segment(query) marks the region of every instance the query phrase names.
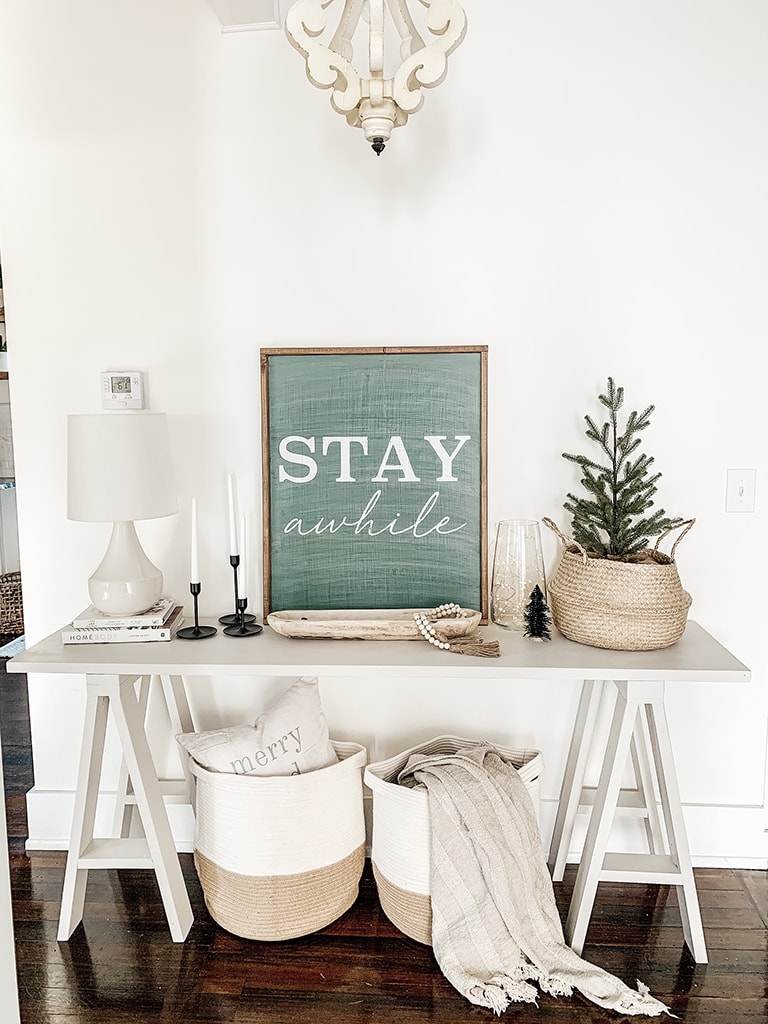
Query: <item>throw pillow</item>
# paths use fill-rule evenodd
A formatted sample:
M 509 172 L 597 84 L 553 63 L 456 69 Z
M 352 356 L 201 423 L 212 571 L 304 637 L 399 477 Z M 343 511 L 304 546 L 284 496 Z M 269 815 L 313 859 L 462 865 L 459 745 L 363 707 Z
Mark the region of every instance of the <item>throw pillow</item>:
M 202 732 L 180 734 L 176 740 L 203 767 L 212 771 L 259 776 L 287 776 L 315 770 L 337 762 L 338 757 L 330 740 L 327 723 L 321 705 L 318 681 L 316 677 L 301 677 L 258 717 L 253 725 L 243 725 Z

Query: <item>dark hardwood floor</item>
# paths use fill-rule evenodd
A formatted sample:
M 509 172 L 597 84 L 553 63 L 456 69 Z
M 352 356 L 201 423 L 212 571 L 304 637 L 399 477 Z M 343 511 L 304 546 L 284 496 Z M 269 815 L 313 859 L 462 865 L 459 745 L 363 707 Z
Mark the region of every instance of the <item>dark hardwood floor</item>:
M 91 874 L 83 923 L 68 942 L 55 941 L 64 863 L 64 853 L 24 853 L 26 822 L 24 794 L 32 784 L 25 678 L 4 673 L 5 662 L 0 659 L 0 725 L 3 747 L 22 1024 L 134 1024 L 150 1020 L 159 1024 L 194 1024 L 232 1021 L 240 1024 L 451 1024 L 495 1021 L 493 1012 L 470 1005 L 444 980 L 430 950 L 401 935 L 380 910 L 370 870 L 366 869 L 358 902 L 345 916 L 320 933 L 282 944 L 240 940 L 219 928 L 207 914 L 190 854 L 181 856 L 196 920 L 185 944 L 171 942 L 153 873 L 136 871 L 98 871 Z M 675 891 L 663 886 L 601 884 L 583 956 L 633 984 L 639 978 L 687 1024 L 755 1024 L 768 1018 L 768 875 L 765 871 L 696 870 L 696 877 L 711 963 L 696 966 L 683 943 Z M 600 1009 L 580 996 L 556 999 L 543 994 L 538 1006 L 513 1006 L 503 1016 L 520 1024 L 591 1024 L 637 1020 Z M 564 883 L 554 888 L 562 915 L 566 910 L 575 872 L 570 868 Z

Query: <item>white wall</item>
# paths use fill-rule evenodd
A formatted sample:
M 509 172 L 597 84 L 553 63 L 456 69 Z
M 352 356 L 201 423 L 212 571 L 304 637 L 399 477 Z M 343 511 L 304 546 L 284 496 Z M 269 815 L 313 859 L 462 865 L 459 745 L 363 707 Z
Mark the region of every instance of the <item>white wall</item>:
M 447 78 L 378 159 L 305 77 L 301 59 L 279 31 L 222 35 L 206 0 L 0 1 L 0 245 L 5 290 L 26 623 L 29 642 L 57 629 L 87 602 L 85 580 L 106 546 L 108 528 L 65 520 L 65 416 L 99 409 L 98 371 L 125 365 L 148 374 L 150 407 L 171 417 L 181 513 L 139 528 L 149 554 L 164 568 L 169 591 L 186 596 L 189 498 L 197 494 L 203 538 L 203 613 L 216 614 L 231 601 L 226 542 L 226 473 L 237 472 L 243 510 L 259 514 L 259 347 L 279 345 L 487 343 L 489 347 L 489 518 L 551 516 L 567 527 L 562 500 L 577 478 L 560 452 L 584 450 L 583 422 L 609 374 L 626 387 L 629 407 L 658 406 L 644 443 L 663 473 L 659 501 L 671 513 L 698 520 L 678 550 L 680 573 L 694 600 L 691 615 L 751 667 L 754 680 L 742 686 L 685 685 L 669 693 L 670 718 L 695 862 L 766 864 L 766 660 L 762 579 L 768 558 L 762 489 L 767 477 L 761 362 L 768 321 L 764 292 L 768 271 L 768 7 L 760 0 L 706 0 L 466 2 L 469 35 L 451 59 Z M 541 747 L 547 764 L 544 795 L 551 812 L 577 695 L 567 689 L 526 685 L 477 691 L 468 686 L 413 687 L 395 678 L 384 690 L 323 680 L 326 710 L 339 738 L 360 738 L 379 756 L 440 731 L 467 731 Z M 36 788 L 30 799 L 31 845 L 61 845 L 75 772 L 83 680 L 30 678 Z M 192 687 L 198 718 L 207 727 L 250 715 L 280 684 L 244 680 L 226 690 L 204 682 Z M 758 509 L 751 515 L 724 514 L 725 475 L 729 466 L 758 469 Z M 550 567 L 557 553 L 554 537 L 545 538 Z

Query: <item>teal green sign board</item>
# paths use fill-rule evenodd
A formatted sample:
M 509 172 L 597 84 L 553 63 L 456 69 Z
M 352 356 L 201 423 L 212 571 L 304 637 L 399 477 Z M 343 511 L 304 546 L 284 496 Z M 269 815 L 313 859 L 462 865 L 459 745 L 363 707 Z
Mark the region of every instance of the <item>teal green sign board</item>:
M 486 346 L 479 347 L 262 350 L 265 611 L 428 608 L 450 601 L 487 613 L 486 462 Z

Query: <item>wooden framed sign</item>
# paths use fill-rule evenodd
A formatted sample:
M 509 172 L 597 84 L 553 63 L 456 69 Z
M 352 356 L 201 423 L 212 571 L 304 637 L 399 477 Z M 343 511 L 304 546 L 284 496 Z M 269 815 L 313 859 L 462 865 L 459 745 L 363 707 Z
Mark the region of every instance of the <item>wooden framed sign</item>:
M 452 600 L 487 617 L 486 433 L 487 346 L 442 347 L 263 349 L 261 353 L 264 514 L 264 612 L 298 610 L 429 608 Z

